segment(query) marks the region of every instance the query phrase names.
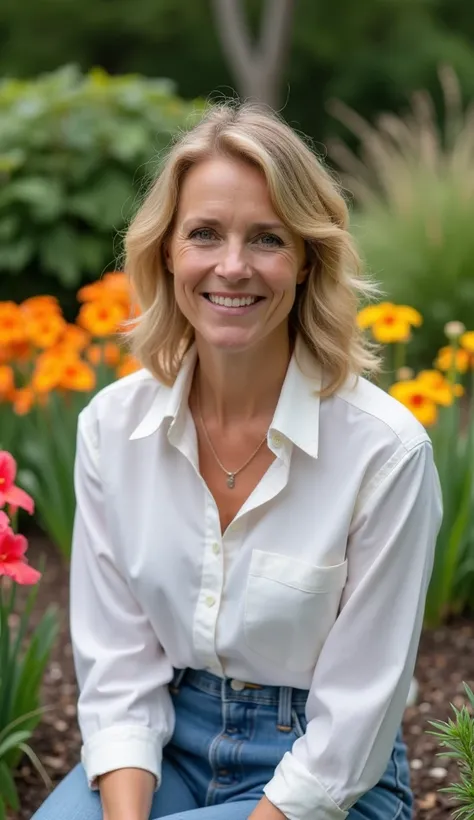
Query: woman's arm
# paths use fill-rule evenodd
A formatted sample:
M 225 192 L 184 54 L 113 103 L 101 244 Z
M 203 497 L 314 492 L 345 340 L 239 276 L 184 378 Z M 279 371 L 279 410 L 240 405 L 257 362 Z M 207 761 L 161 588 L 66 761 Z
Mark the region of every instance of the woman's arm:
M 436 539 L 441 519 L 440 489 L 429 440 L 417 440 L 408 450 L 402 444 L 367 487 L 355 513 L 348 543 L 348 580 L 343 593 L 340 613 L 326 641 L 317 663 L 307 704 L 308 725 L 304 736 L 295 742 L 291 752 L 285 755 L 265 789 L 268 800 L 291 820 L 344 820 L 350 807 L 377 783 L 385 770 L 403 714 L 413 673 L 422 625 L 426 593 L 431 573 Z M 263 803 L 254 812 L 251 820 L 268 820 Z
M 109 537 L 106 516 L 110 502 L 106 502 L 101 473 L 99 440 L 91 403 L 81 415 L 79 420 L 75 475 L 76 507 L 70 581 L 71 597 L 70 614 L 72 643 L 79 690 L 78 717 L 83 739 L 82 760 L 90 787 L 96 789 L 98 776 L 121 769 L 143 770 L 141 774 L 113 778 L 125 784 L 141 778 L 143 782 L 160 781 L 162 750 L 172 735 L 174 723 L 174 712 L 167 685 L 173 674 L 172 667 L 161 647 L 148 619 L 121 572 Z M 148 799 L 148 788 L 143 798 Z
M 125 768 L 110 772 L 101 776 L 98 781 L 101 797 L 104 820 L 148 820 L 151 807 L 153 794 L 156 786 L 156 778 L 150 773 L 141 769 Z

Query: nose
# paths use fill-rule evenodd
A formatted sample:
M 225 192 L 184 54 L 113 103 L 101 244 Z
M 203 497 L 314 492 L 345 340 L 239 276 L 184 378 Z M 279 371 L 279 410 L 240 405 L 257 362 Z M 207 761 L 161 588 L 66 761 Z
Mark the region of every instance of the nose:
M 245 249 L 244 245 L 239 242 L 228 242 L 223 245 L 221 256 L 216 266 L 215 273 L 230 282 L 235 282 L 241 279 L 246 279 L 251 277 L 252 273 L 250 266 L 246 258 Z

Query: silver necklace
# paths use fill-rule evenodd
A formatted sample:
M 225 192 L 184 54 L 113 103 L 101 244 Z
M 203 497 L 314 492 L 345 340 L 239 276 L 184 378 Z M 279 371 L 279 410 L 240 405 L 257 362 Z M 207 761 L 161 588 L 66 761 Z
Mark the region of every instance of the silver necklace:
M 235 477 L 243 470 L 244 470 L 257 454 L 260 449 L 267 440 L 267 433 L 254 451 L 244 464 L 238 469 L 234 471 L 228 471 L 221 462 L 215 450 L 206 427 L 202 414 L 200 401 L 199 390 L 196 390 L 196 400 L 198 413 L 201 424 L 203 430 L 210 449 L 216 461 L 227 477 L 226 482 L 228 487 L 232 490 L 235 486 Z

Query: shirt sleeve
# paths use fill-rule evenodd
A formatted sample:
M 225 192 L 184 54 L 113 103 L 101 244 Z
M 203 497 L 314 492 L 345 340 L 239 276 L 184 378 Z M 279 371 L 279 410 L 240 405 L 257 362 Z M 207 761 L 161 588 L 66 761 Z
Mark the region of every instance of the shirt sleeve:
M 75 468 L 76 509 L 71 563 L 70 600 L 71 635 L 76 673 L 79 687 L 78 718 L 83 740 L 81 755 L 89 786 L 95 790 L 97 776 L 113 770 L 128 767 L 140 768 L 154 773 L 159 787 L 161 772 L 162 748 L 171 737 L 174 721 L 174 712 L 167 686 L 173 671 L 147 618 L 119 570 L 108 538 L 104 494 L 100 476 L 99 455 L 94 425 L 84 419 L 84 412 L 79 419 Z
M 442 516 L 441 494 L 430 443 L 426 440 L 411 451 L 395 455 L 379 472 L 355 513 L 348 542 L 348 578 L 341 602 L 340 613 L 326 641 L 317 663 L 307 703 L 308 724 L 305 733 L 285 755 L 265 789 L 266 797 L 291 820 L 342 820 L 359 797 L 376 785 L 385 771 L 402 718 L 414 669 L 424 613 L 425 598 L 432 570 L 435 544 Z

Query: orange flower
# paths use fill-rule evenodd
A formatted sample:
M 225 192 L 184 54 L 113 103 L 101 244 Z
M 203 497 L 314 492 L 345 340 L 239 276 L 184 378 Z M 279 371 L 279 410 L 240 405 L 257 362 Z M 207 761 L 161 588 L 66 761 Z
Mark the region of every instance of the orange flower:
M 74 324 L 68 323 L 65 327 L 62 335 L 58 344 L 65 349 L 68 348 L 77 352 L 83 350 L 89 342 L 90 338 L 89 334 L 82 328 Z
M 117 333 L 127 314 L 123 305 L 118 302 L 112 302 L 101 300 L 95 302 L 87 302 L 81 307 L 78 318 L 78 323 L 95 337 L 106 337 Z
M 103 361 L 108 367 L 116 367 L 120 360 L 120 349 L 118 345 L 112 342 L 107 342 L 102 346 L 98 344 L 90 345 L 86 352 L 87 359 L 92 365 L 97 366 Z
M 134 357 L 130 354 L 126 354 L 123 359 L 116 372 L 118 378 L 122 378 L 127 376 L 135 372 L 141 368 L 140 362 Z
M 14 371 L 9 365 L 0 365 L 0 401 L 5 400 L 10 400 L 15 389 Z
M 95 387 L 96 381 L 96 377 L 94 372 L 90 366 L 78 358 L 72 358 L 66 362 L 65 361 L 59 387 L 69 390 L 84 392 L 89 392 Z
M 40 319 L 51 316 L 52 314 L 61 315 L 61 308 L 57 299 L 51 295 L 41 295 L 37 296 L 31 297 L 21 303 L 20 308 L 26 319 Z
M 24 341 L 26 337 L 25 325 L 21 311 L 18 305 L 10 300 L 5 302 L 0 302 L 0 345 L 9 345 L 13 343 L 20 343 Z
M 446 346 L 441 348 L 438 352 L 437 358 L 434 364 L 437 369 L 445 372 L 450 371 L 454 364 L 454 369 L 460 373 L 464 373 L 468 370 L 471 360 L 471 356 L 465 349 L 461 348 L 456 350 L 455 358 L 453 360 L 454 350 L 453 346 Z
M 14 343 L 9 347 L 10 361 L 23 362 L 28 362 L 31 358 L 33 350 L 31 345 L 29 341 L 25 339 L 25 341 Z
M 40 393 L 47 393 L 59 386 L 64 372 L 64 361 L 59 357 L 52 355 L 46 355 L 38 358 L 32 378 L 32 387 L 35 392 Z
M 77 297 L 79 301 L 84 302 L 108 300 L 109 298 L 122 304 L 128 313 L 131 300 L 131 290 L 126 275 L 121 272 L 115 271 L 107 273 L 99 280 L 83 287 L 78 292 Z
M 35 318 L 27 322 L 26 328 L 29 339 L 35 347 L 44 348 L 50 348 L 57 344 L 65 328 L 65 320 L 58 314 L 53 313 L 39 318 Z
M 26 387 L 15 390 L 13 397 L 13 409 L 16 415 L 26 415 L 31 409 L 34 403 L 34 393 L 31 387 Z

